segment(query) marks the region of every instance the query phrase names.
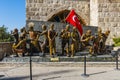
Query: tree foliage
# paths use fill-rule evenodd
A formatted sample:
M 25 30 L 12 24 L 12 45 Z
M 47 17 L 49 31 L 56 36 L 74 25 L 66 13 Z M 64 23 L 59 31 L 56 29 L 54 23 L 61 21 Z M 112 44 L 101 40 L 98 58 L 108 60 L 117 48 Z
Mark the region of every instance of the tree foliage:
M 13 41 L 13 38 L 9 32 L 7 32 L 7 30 L 8 28 L 3 25 L 4 26 L 0 27 L 0 42 L 8 42 Z

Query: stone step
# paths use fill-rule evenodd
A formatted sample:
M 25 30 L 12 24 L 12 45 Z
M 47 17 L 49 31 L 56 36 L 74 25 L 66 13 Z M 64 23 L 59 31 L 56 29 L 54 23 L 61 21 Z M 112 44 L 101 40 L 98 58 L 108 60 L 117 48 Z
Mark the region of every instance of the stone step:
M 84 62 L 32 62 L 32 67 L 84 67 Z M 116 62 L 87 62 L 86 65 L 88 67 L 112 67 L 116 68 Z M 8 68 L 13 67 L 22 67 L 20 66 L 25 67 L 30 67 L 30 64 L 29 63 L 21 62 L 11 62 L 13 63 L 9 62 L 0 62 L 0 66 L 1 68 L 4 67 L 5 68 L 6 67 L 10 67 Z M 118 68 L 120 65 L 120 63 L 118 63 Z
M 63 56 L 59 56 L 55 58 L 51 58 L 48 56 L 44 57 L 36 56 L 32 56 L 31 59 L 32 57 L 32 62 L 83 62 L 84 60 L 84 56 L 79 56 L 69 57 Z M 115 57 L 114 57 L 110 55 L 101 55 L 92 57 L 88 55 L 87 57 L 86 55 L 86 60 L 89 62 L 114 62 L 115 61 Z M 30 57 L 29 56 L 25 56 L 27 57 L 6 57 L 0 62 L 12 62 L 10 63 L 15 62 L 29 62 L 30 61 Z

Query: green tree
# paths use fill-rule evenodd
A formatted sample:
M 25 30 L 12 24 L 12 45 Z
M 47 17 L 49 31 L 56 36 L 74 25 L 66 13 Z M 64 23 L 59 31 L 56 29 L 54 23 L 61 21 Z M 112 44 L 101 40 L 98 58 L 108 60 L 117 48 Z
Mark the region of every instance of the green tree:
M 4 26 L 0 27 L 0 42 L 8 42 L 13 41 L 13 38 L 9 32 L 7 32 L 7 30 L 8 28 L 3 25 Z

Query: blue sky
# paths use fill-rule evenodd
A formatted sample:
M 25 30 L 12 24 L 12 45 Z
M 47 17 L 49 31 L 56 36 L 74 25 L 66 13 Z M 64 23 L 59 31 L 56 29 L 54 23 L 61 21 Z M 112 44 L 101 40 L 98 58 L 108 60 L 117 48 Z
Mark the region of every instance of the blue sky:
M 8 28 L 8 31 L 10 31 L 14 29 L 14 28 L 18 28 L 19 29 L 23 27 L 24 26 L 25 26 L 26 19 L 25 15 L 26 17 L 25 13 L 26 14 L 25 4 L 25 0 L 0 0 L 0 28 L 3 24 L 4 25 Z

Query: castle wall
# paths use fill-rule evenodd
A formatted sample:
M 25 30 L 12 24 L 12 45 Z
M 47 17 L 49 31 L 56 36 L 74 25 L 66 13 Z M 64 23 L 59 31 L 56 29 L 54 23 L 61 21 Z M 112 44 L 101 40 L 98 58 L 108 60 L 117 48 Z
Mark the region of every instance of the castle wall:
M 43 21 L 47 21 L 49 17 L 49 16 L 53 16 L 53 13 L 57 13 L 58 12 L 66 9 L 67 10 L 75 9 L 75 10 L 79 16 L 80 15 L 86 22 L 88 26 L 89 25 L 90 19 L 90 4 L 89 0 L 26 0 L 26 20 L 32 20 Z
M 46 21 L 55 14 L 61 12 L 59 11 L 68 10 L 75 9 L 76 13 L 86 22 L 86 25 L 101 27 L 104 33 L 108 28 L 111 32 L 109 38 L 108 36 L 107 44 L 112 45 L 110 44 L 114 44 L 113 43 L 112 39 L 115 34 L 118 37 L 120 33 L 120 0 L 26 0 L 26 21 L 30 20 L 41 21 Z
M 120 0 L 98 0 L 98 26 L 102 28 L 103 30 L 104 31 L 108 29 L 110 29 L 111 32 L 109 37 L 107 41 L 107 44 L 113 44 L 113 43 L 112 39 L 115 34 L 117 37 L 120 36 Z

